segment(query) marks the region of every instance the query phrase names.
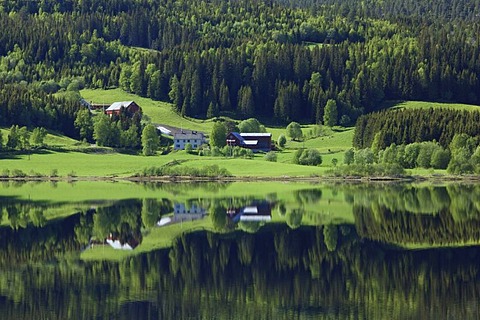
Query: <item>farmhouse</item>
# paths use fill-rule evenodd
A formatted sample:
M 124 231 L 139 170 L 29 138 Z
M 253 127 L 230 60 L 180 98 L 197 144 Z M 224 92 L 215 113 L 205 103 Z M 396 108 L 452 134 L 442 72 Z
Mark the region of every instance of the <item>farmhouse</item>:
M 226 140 L 227 145 L 232 146 L 237 146 L 245 148 L 251 149 L 255 152 L 256 151 L 263 151 L 267 152 L 271 150 L 271 141 L 272 133 L 244 133 L 232 132 L 227 135 Z
M 106 114 L 111 117 L 114 115 L 119 115 L 123 113 L 124 113 L 128 116 L 133 116 L 134 113 L 141 112 L 141 108 L 133 101 L 123 101 L 121 102 L 115 102 L 108 107 L 105 111 L 105 115 Z
M 182 131 L 174 134 L 174 150 L 184 150 L 187 143 L 189 143 L 192 145 L 193 149 L 195 149 L 202 145 L 206 143 L 206 139 L 204 134 L 200 132 L 195 131 L 187 132 L 182 130 Z

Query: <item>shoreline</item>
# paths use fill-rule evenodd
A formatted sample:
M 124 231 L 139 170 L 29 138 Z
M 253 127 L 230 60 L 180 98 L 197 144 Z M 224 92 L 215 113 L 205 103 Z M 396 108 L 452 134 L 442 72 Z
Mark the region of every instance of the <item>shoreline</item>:
M 243 176 L 217 177 L 179 176 L 129 176 L 125 177 L 111 176 L 77 176 L 73 177 L 65 176 L 54 177 L 42 176 L 8 177 L 0 177 L 0 182 L 16 181 L 21 182 L 50 182 L 103 181 L 119 182 L 120 181 L 127 181 L 139 183 L 141 182 L 164 183 L 170 182 L 174 183 L 189 182 L 273 182 L 342 182 L 360 183 L 371 182 L 377 183 L 410 182 L 422 182 L 426 181 L 437 182 L 480 182 L 480 175 L 439 175 L 425 176 L 421 175 L 399 176 L 336 176 L 321 175 L 317 176 L 271 176 L 265 177 Z

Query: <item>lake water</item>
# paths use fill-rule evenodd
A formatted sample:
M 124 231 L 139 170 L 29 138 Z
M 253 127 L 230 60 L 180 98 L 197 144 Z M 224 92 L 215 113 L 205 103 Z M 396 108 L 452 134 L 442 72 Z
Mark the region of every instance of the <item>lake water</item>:
M 0 188 L 0 319 L 476 319 L 480 317 L 480 184 L 344 184 L 268 183 L 214 183 L 146 184 L 95 182 L 24 183 L 4 182 Z

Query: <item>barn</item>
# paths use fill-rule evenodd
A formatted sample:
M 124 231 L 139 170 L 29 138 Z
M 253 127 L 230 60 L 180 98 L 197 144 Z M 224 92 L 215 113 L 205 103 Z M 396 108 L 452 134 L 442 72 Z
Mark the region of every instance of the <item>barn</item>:
M 230 132 L 226 138 L 226 142 L 228 146 L 238 146 L 244 148 L 250 149 L 255 152 L 256 151 L 262 151 L 267 152 L 272 149 L 272 141 L 271 143 L 272 133 L 246 133 Z
M 111 117 L 114 115 L 119 115 L 123 113 L 128 116 L 134 116 L 132 115 L 138 112 L 141 112 L 141 109 L 139 105 L 133 101 L 123 101 L 121 102 L 115 102 L 108 107 L 105 111 L 105 115 L 106 114 Z

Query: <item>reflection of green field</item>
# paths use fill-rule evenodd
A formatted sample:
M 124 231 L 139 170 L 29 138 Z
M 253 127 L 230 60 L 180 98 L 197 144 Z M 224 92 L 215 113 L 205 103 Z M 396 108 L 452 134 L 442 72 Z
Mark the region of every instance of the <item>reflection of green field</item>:
M 262 182 L 240 182 L 224 184 L 201 184 L 194 186 L 190 183 L 173 183 L 146 185 L 128 182 L 88 181 L 79 181 L 74 183 L 60 182 L 55 184 L 47 183 L 25 183 L 21 184 L 5 183 L 0 187 L 0 194 L 5 197 L 13 197 L 24 202 L 30 201 L 43 203 L 47 203 L 53 207 L 44 212 L 46 220 L 62 218 L 80 211 L 84 211 L 92 207 L 111 206 L 115 200 L 152 198 L 153 199 L 168 199 L 173 202 L 185 202 L 189 200 L 213 199 L 246 199 L 267 200 L 273 203 L 271 223 L 285 223 L 289 213 L 295 210 L 303 210 L 302 225 L 319 225 L 327 223 L 354 223 L 351 205 L 344 200 L 344 193 L 335 186 L 325 185 L 314 185 L 306 183 Z M 170 246 L 173 239 L 182 233 L 201 229 L 214 230 L 211 220 L 208 216 L 202 220 L 180 223 L 158 228 L 154 227 L 144 231 L 143 242 L 132 252 L 115 250 L 107 246 L 98 246 L 81 254 L 83 259 L 119 259 L 132 254 L 136 254 Z M 321 190 L 321 195 L 316 199 L 299 201 L 298 192 L 310 189 Z M 285 208 L 286 216 L 279 209 L 280 203 Z M 8 221 L 4 219 L 2 225 L 8 225 Z
M 118 250 L 114 249 L 108 245 L 98 245 L 92 248 L 85 250 L 81 255 L 81 259 L 86 260 L 121 260 L 129 256 L 136 255 L 164 248 L 167 248 L 171 246 L 174 239 L 183 233 L 190 232 L 197 230 L 211 230 L 211 223 L 209 219 L 206 219 L 175 224 L 158 228 L 153 228 L 145 235 L 141 244 L 133 250 Z
M 277 200 L 285 205 L 287 214 L 295 209 L 303 209 L 302 225 L 320 225 L 330 223 L 354 223 L 351 205 L 345 202 L 342 191 L 337 192 L 333 189 L 322 188 L 322 198 L 316 202 L 299 205 L 294 196 L 295 191 L 321 187 L 304 184 L 266 183 L 235 183 L 217 193 L 213 197 L 217 198 L 254 196 L 258 200 L 275 193 Z M 173 240 L 181 234 L 201 230 L 215 231 L 209 216 L 202 220 L 179 223 L 162 227 L 154 227 L 145 233 L 142 243 L 132 251 L 115 250 L 108 246 L 98 246 L 83 252 L 81 258 L 85 260 L 120 260 L 131 255 L 135 255 L 171 246 Z M 285 223 L 287 217 L 280 214 L 278 208 L 273 208 L 272 213 L 272 219 L 269 223 Z M 175 199 L 186 199 L 199 198 L 192 193 L 179 194 Z

